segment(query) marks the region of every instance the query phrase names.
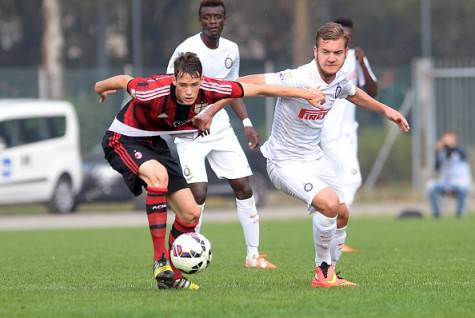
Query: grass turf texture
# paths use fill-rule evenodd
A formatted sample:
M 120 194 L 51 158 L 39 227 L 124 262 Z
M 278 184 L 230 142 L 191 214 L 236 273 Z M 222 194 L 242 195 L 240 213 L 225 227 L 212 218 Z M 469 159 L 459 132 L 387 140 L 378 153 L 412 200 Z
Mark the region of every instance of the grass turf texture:
M 0 317 L 227 317 L 467 317 L 475 315 L 475 247 L 474 217 L 469 217 L 462 220 L 451 219 L 435 220 L 430 219 L 401 221 L 387 218 L 355 218 L 350 226 L 348 242 L 359 249 L 357 253 L 344 255 L 338 266 L 346 278 L 361 284 L 357 289 L 310 289 L 310 283 L 313 273 L 313 251 L 310 220 L 261 222 L 262 250 L 269 253 L 269 259 L 281 266 L 273 272 L 244 269 L 244 248 L 240 224 L 205 224 L 204 233 L 213 243 L 214 263 L 204 272 L 190 277 L 202 286 L 201 291 L 156 291 L 151 276 L 151 245 L 148 229 L 124 229 L 0 232 Z

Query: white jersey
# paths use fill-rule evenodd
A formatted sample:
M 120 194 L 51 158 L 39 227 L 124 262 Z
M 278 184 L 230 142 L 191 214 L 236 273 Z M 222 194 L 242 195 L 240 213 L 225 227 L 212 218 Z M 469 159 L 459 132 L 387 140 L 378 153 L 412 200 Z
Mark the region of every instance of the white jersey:
M 198 55 L 203 67 L 203 75 L 214 78 L 230 80 L 236 80 L 239 76 L 239 71 L 240 63 L 239 52 L 237 44 L 220 36 L 218 48 L 214 49 L 208 48 L 202 41 L 199 33 L 183 41 L 175 50 L 169 62 L 167 73 L 174 73 L 174 61 L 179 53 L 192 52 Z M 231 127 L 228 114 L 223 108 L 213 118 L 210 130 L 212 134 Z M 200 141 L 206 139 L 206 138 L 199 138 Z
M 281 71 L 283 72 L 265 74 L 265 83 L 294 87 L 314 88 L 318 86 L 325 95 L 325 109 L 321 110 L 312 106 L 305 99 L 289 98 L 278 98 L 275 109 L 271 135 L 261 148 L 263 155 L 267 158 L 276 161 L 290 160 L 294 159 L 308 161 L 320 158 L 322 154 L 319 146 L 321 133 L 325 117 L 332 107 L 336 99 L 341 99 L 356 94 L 356 86 L 348 80 L 346 74 L 340 71 L 336 75 L 335 79 L 329 85 L 320 77 L 315 60 L 296 69 Z
M 346 99 L 340 99 L 335 102 L 335 108 L 326 116 L 324 127 L 322 133 L 322 140 L 327 141 L 340 138 L 343 134 L 355 132 L 358 128 L 358 124 L 355 118 L 355 105 Z M 358 61 L 357 61 L 354 48 L 348 51 L 347 57 L 341 71 L 347 74 L 347 79 L 351 81 L 355 86 L 362 87 L 365 85 L 365 79 L 363 71 Z M 374 74 L 366 57 L 365 56 L 364 62 L 373 80 L 376 81 L 376 77 Z

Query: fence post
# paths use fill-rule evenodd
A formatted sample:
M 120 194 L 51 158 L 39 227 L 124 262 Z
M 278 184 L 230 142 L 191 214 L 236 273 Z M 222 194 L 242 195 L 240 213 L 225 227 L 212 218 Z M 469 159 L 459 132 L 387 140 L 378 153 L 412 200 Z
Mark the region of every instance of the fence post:
M 415 103 L 412 115 L 412 158 L 413 180 L 413 186 L 418 189 L 423 189 L 424 184 L 433 172 L 434 162 L 435 133 L 436 135 L 434 104 L 433 61 L 429 58 L 420 58 L 413 61 L 412 74 L 412 83 L 415 93 Z

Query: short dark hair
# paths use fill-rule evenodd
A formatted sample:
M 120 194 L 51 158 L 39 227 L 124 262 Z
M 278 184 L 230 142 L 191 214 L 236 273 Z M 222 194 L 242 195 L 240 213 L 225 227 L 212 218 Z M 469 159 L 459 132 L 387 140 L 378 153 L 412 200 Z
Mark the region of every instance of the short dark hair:
M 196 54 L 191 52 L 187 52 L 185 53 L 180 53 L 174 61 L 174 74 L 176 78 L 180 77 L 184 74 L 188 74 L 192 77 L 202 77 L 202 65 L 200 60 Z
M 346 17 L 341 17 L 333 21 L 334 22 L 339 24 L 343 26 L 343 27 L 347 27 L 353 29 L 353 22 L 350 18 Z
M 345 47 L 348 46 L 349 37 L 344 30 L 342 25 L 334 22 L 328 22 L 319 28 L 316 35 L 316 45 L 318 48 L 319 40 L 319 39 L 326 40 L 337 40 L 341 38 L 345 39 Z
M 199 12 L 199 17 L 201 17 L 201 12 L 203 7 L 211 7 L 222 6 L 223 8 L 224 14 L 226 17 L 226 9 L 223 0 L 202 0 L 200 3 L 199 9 L 198 14 Z

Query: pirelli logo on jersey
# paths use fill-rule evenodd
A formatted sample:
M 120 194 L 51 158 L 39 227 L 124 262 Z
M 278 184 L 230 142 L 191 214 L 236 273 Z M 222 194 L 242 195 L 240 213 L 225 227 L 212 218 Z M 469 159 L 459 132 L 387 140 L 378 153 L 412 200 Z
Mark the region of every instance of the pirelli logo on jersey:
M 302 108 L 299 113 L 298 116 L 300 118 L 304 120 L 321 120 L 325 117 L 329 110 L 324 110 L 316 109 L 314 110 Z

